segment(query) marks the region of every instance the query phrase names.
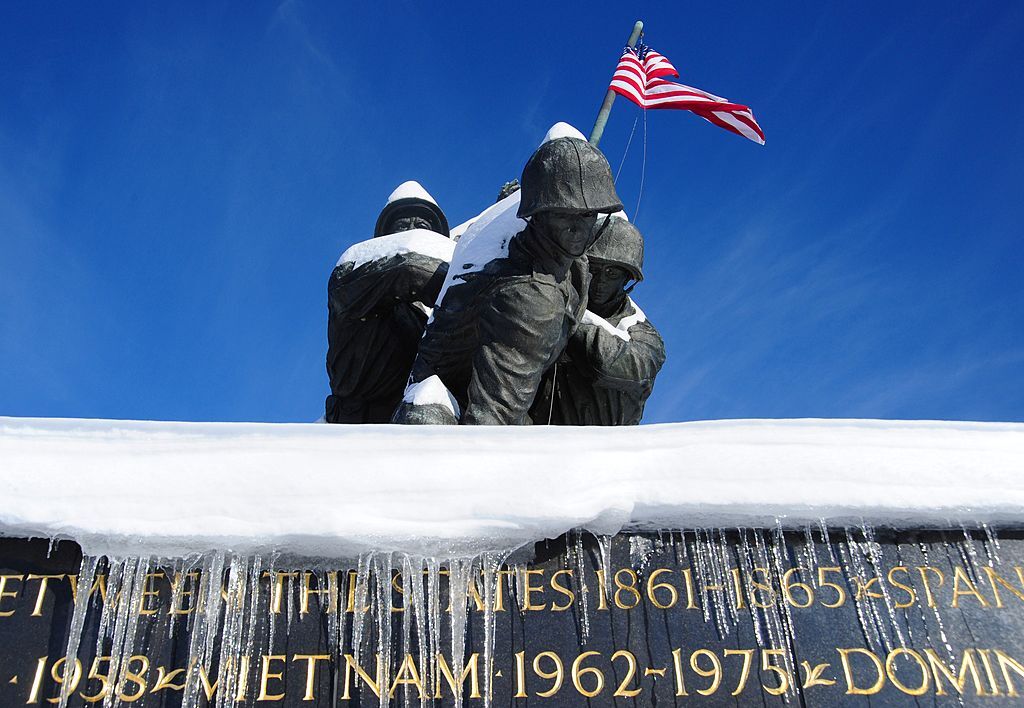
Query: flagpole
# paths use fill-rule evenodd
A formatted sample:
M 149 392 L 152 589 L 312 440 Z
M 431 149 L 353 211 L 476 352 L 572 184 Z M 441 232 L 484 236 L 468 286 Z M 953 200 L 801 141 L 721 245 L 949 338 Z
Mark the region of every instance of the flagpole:
M 611 108 L 616 96 L 615 92 L 610 89 L 607 92 L 598 114 L 588 142 L 597 147 L 603 134 Z M 634 26 L 628 41 L 628 47 L 634 48 L 643 30 L 643 21 L 637 21 Z

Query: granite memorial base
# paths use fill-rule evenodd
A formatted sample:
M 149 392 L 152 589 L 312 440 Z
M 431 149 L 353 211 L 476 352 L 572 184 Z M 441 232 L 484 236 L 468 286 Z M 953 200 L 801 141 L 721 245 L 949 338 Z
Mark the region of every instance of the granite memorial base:
M 378 584 L 358 569 L 283 558 L 253 560 L 259 579 L 247 611 L 237 612 L 226 565 L 221 588 L 201 594 L 201 565 L 178 562 L 101 561 L 91 585 L 75 663 L 65 662 L 82 558 L 75 543 L 0 538 L 0 706 L 55 705 L 63 685 L 73 706 L 131 704 L 137 706 L 218 705 L 370 706 L 389 705 L 453 705 L 458 691 L 465 706 L 483 706 L 488 692 L 493 706 L 806 706 L 1024 705 L 1024 534 L 1011 530 L 896 531 L 813 528 L 800 531 L 750 530 L 623 534 L 607 539 L 574 534 L 521 551 L 488 575 L 475 565 L 467 573 L 464 652 L 450 635 L 463 609 L 450 604 L 447 571 L 409 578 L 398 555 L 389 582 Z M 197 637 L 197 616 L 210 616 L 209 600 L 219 604 L 218 633 Z M 139 576 L 134 586 L 121 577 L 118 592 L 110 581 L 128 566 Z M 219 640 L 230 631 L 243 642 L 222 648 Z

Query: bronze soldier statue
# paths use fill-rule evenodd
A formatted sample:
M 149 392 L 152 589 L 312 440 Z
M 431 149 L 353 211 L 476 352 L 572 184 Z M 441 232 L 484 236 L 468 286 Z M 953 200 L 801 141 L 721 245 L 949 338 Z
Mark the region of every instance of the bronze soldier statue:
M 609 225 L 587 252 L 591 276 L 587 312 L 570 337 L 563 355 L 547 373 L 531 412 L 534 423 L 564 425 L 639 425 L 647 398 L 651 394 L 655 378 L 665 360 L 664 344 L 658 332 L 629 295 L 633 287 L 626 284 L 641 282 L 644 246 L 641 233 L 625 219 L 613 216 Z
M 452 250 L 447 219 L 432 197 L 416 182 L 405 182 L 393 192 L 376 223 L 374 238 L 351 247 L 344 253 L 332 273 L 328 285 L 328 350 L 326 364 L 332 390 L 325 403 L 325 420 L 329 423 L 388 423 L 400 401 L 430 311 L 446 275 Z
M 548 140 L 537 149 L 522 171 L 518 214 L 528 225 L 509 240 L 507 256 L 492 260 L 479 270 L 456 273 L 425 331 L 412 372 L 411 383 L 395 421 L 408 423 L 530 424 L 529 412 L 543 375 L 561 353 L 570 334 L 585 311 L 590 276 L 584 254 L 608 220 L 607 215 L 622 209 L 605 156 L 582 138 L 561 136 Z M 419 395 L 423 389 L 445 390 L 455 400 L 451 404 Z

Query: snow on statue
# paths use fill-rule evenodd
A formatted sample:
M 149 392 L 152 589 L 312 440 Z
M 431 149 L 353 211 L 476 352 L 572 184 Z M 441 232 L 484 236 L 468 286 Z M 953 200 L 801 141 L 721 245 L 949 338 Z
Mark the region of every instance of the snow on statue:
M 570 334 L 584 315 L 590 275 L 585 253 L 608 223 L 609 217 L 598 217 L 622 210 L 606 157 L 572 127 L 558 123 L 523 168 L 520 191 L 486 211 L 464 235 L 436 309 L 424 333 L 412 371 L 411 383 L 395 421 L 412 423 L 526 424 L 543 375 L 562 353 Z M 520 196 L 516 217 L 526 225 L 510 238 L 498 227 L 485 234 L 486 225 L 508 223 L 510 214 L 502 206 Z M 424 395 L 427 387 L 441 395 Z
M 613 215 L 609 225 L 587 252 L 592 279 L 589 287 L 587 311 L 570 337 L 564 354 L 546 375 L 531 412 L 533 423 L 564 425 L 639 425 L 646 401 L 652 391 L 655 378 L 665 360 L 664 344 L 659 334 L 630 296 L 633 286 L 626 287 L 630 281 L 638 282 L 643 279 L 642 269 L 644 247 L 641 233 L 621 213 Z
M 328 286 L 328 340 L 327 369 L 332 390 L 325 403 L 325 420 L 330 423 L 387 423 L 400 400 L 429 313 L 447 273 L 454 246 L 445 215 L 434 200 L 418 182 L 407 181 L 394 190 L 377 220 L 374 238 L 353 245 L 343 253 L 331 275 Z

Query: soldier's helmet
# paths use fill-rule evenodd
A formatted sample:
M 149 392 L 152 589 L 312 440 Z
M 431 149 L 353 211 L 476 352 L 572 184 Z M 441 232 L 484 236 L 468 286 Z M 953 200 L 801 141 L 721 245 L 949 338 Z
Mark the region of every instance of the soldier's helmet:
M 521 200 L 517 215 L 521 218 L 527 218 L 543 211 L 549 211 L 572 214 L 585 213 L 613 213 L 622 209 L 622 204 L 616 192 L 609 164 L 603 153 L 584 139 L 580 133 L 570 126 L 560 123 L 550 130 L 547 138 L 530 158 L 523 170 L 521 178 Z
M 642 269 L 644 254 L 644 240 L 638 229 L 623 217 L 613 214 L 595 242 L 587 251 L 588 261 L 617 265 L 627 270 L 636 281 L 641 281 L 643 277 Z
M 423 218 L 431 224 L 432 230 L 447 237 L 450 236 L 449 224 L 445 215 L 431 195 L 417 181 L 407 181 L 397 187 L 389 197 L 377 220 L 374 232 L 374 237 L 390 234 L 389 228 L 395 220 L 414 216 Z

